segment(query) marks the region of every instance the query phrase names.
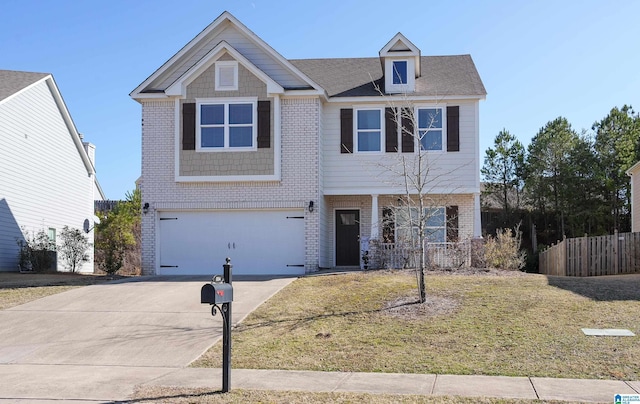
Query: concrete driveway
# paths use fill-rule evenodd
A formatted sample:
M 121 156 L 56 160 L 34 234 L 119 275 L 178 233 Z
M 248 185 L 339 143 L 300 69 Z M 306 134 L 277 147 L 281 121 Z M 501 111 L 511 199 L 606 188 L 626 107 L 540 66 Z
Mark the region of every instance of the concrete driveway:
M 212 317 L 209 306 L 200 304 L 200 287 L 210 278 L 198 277 L 146 277 L 131 280 L 84 287 L 51 296 L 0 312 L 0 401 L 43 400 L 74 400 L 101 401 L 124 400 L 132 393 L 135 386 L 187 366 L 204 352 L 221 336 L 222 320 L 220 315 Z M 257 278 L 235 277 L 234 284 L 233 323 L 236 323 L 295 278 Z

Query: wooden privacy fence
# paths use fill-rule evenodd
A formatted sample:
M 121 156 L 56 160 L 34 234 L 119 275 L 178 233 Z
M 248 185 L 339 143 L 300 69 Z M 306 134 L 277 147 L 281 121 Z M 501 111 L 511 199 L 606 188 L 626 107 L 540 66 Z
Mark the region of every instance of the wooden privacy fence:
M 592 276 L 640 273 L 640 233 L 614 233 L 613 235 L 565 239 L 557 244 L 540 253 L 539 258 L 539 272 L 546 275 L 565 276 Z

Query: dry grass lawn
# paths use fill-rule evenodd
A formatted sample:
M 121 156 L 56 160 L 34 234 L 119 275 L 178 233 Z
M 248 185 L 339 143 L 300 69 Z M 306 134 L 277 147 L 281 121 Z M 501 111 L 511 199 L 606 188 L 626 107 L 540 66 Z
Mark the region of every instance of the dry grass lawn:
M 236 390 L 226 393 L 204 389 L 191 389 L 147 387 L 136 390 L 133 400 L 137 403 L 168 403 L 177 404 L 192 403 L 225 404 L 263 403 L 276 404 L 304 403 L 309 404 L 326 404 L 330 403 L 345 404 L 386 404 L 390 403 L 421 404 L 572 404 L 572 402 L 564 401 L 525 400 L 519 399 L 471 398 L 459 397 L 402 395 L 350 393 L 322 393 L 279 391 Z
M 103 275 L 83 274 L 61 273 L 36 273 L 28 274 L 12 272 L 0 272 L 0 310 L 12 307 L 47 296 L 65 291 L 75 287 L 86 286 L 111 280 L 114 278 Z
M 370 272 L 300 278 L 253 312 L 233 333 L 233 366 L 239 368 L 281 369 L 327 371 L 468 374 L 635 380 L 640 379 L 640 345 L 637 337 L 590 337 L 583 334 L 580 328 L 626 328 L 640 335 L 640 275 L 592 278 L 559 278 L 520 273 L 510 276 L 432 274 L 426 278 L 429 300 L 426 305 L 415 304 L 415 275 L 408 272 L 370 271 Z M 217 344 L 192 365 L 199 367 L 219 367 L 221 363 L 221 344 Z

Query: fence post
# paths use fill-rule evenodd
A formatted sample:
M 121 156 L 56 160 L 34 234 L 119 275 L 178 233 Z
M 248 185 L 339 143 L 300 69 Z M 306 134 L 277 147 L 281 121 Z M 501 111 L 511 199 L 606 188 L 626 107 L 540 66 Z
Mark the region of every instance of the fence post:
M 618 255 L 619 246 L 618 231 L 614 229 L 614 239 L 612 244 L 613 250 L 613 266 L 614 274 L 618 275 L 619 269 L 619 253 Z
M 581 247 L 580 249 L 581 253 L 581 263 L 580 276 L 584 277 L 588 275 L 588 271 L 590 258 L 590 252 L 588 248 L 589 241 L 586 233 L 585 236 L 580 239 Z
M 563 276 L 568 276 L 569 265 L 568 264 L 569 254 L 568 247 L 569 249 L 569 244 L 566 235 L 563 235 L 563 239 L 562 244 L 563 242 L 563 249 L 562 247 L 564 258 L 563 256 L 564 271 Z

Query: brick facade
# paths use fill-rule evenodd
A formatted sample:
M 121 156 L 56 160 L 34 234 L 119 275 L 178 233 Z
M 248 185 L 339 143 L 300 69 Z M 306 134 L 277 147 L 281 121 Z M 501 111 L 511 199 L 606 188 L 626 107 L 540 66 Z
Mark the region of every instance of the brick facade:
M 282 152 L 281 181 L 224 183 L 208 182 L 182 183 L 175 180 L 175 129 L 174 122 L 176 103 L 171 101 L 142 101 L 143 128 L 142 135 L 142 201 L 150 204 L 150 211 L 143 217 L 142 228 L 143 235 L 142 262 L 143 274 L 154 274 L 157 266 L 156 237 L 159 210 L 271 209 L 305 209 L 305 271 L 315 271 L 318 267 L 319 245 L 319 215 L 317 209 L 310 213 L 307 208 L 310 200 L 319 206 L 318 155 L 319 130 L 318 121 L 320 102 L 317 98 L 296 99 L 282 99 L 281 108 L 281 146 Z

